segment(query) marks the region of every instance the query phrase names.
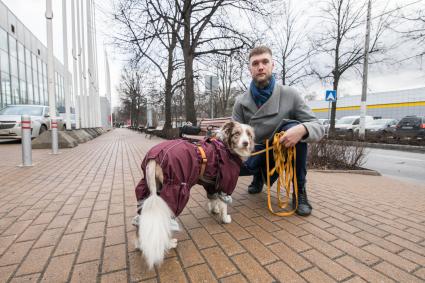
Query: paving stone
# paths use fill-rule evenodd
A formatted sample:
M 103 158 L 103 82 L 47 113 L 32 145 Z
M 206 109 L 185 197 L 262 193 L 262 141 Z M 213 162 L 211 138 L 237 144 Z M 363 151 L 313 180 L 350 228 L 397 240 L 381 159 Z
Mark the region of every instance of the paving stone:
M 199 282 L 325 282 L 340 281 L 346 283 L 373 282 L 425 282 L 425 209 L 421 204 L 425 203 L 424 184 L 408 184 L 384 177 L 347 174 L 334 174 L 330 181 L 328 173 L 309 172 L 310 200 L 314 208 L 310 217 L 279 217 L 268 212 L 266 193 L 249 195 L 246 189 L 252 177 L 241 177 L 233 194 L 234 202 L 228 207 L 233 223 L 223 224 L 206 211 L 207 199 L 200 185 L 193 189 L 187 206 L 178 218 L 182 230 L 173 235 L 179 240 L 178 249 L 171 249 L 166 255 L 162 265 L 148 270 L 141 252 L 135 249 L 136 228 L 130 223 L 137 210 L 134 189 L 141 177 L 140 163 L 148 149 L 162 140 L 158 138 L 145 139 L 144 135 L 125 129 L 117 129 L 74 148 L 61 150 L 60 158 L 48 154 L 48 150 L 33 151 L 33 159 L 37 166 L 23 170 L 16 167 L 20 149 L 18 144 L 1 144 L 0 149 L 0 174 L 5 177 L 0 179 L 0 282 Z M 408 188 L 408 192 L 400 199 L 400 187 Z M 406 202 L 413 205 L 405 208 Z
M 43 247 L 45 248 L 33 249 L 31 250 L 19 268 L 16 274 L 18 276 L 27 274 L 40 272 L 43 271 L 44 267 L 46 264 L 53 250 L 53 247 Z
M 246 253 L 238 255 L 236 255 L 232 257 L 233 260 L 238 267 L 245 276 L 247 277 L 248 281 L 253 282 L 273 282 L 274 280 L 269 274 L 253 257 Z
M 46 270 L 42 278 L 41 282 L 67 282 L 74 262 L 75 254 L 66 255 L 55 257 L 53 257 L 48 265 Z
M 266 267 L 271 274 L 280 282 L 288 282 L 299 283 L 306 282 L 298 273 L 291 269 L 288 265 L 281 261 L 279 261 L 274 263 L 267 266 Z

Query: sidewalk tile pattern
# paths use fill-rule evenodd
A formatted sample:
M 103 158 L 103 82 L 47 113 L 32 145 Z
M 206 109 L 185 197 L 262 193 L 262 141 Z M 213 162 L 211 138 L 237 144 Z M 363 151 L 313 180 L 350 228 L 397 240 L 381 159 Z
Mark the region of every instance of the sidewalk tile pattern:
M 61 149 L 59 155 L 51 155 L 49 150 L 33 150 L 33 167 L 19 168 L 21 152 L 19 144 L 0 144 L 0 282 L 247 282 L 425 282 L 425 186 L 410 184 L 383 177 L 343 174 L 329 174 L 310 172 L 308 187 L 311 202 L 314 208 L 311 216 L 304 218 L 297 216 L 283 218 L 272 215 L 267 211 L 265 192 L 257 195 L 247 195 L 246 188 L 250 181 L 248 177 L 240 178 L 233 197 L 234 201 L 229 210 L 233 220 L 231 224 L 219 224 L 214 216 L 208 214 L 206 207 L 207 199 L 201 187 L 195 187 L 191 192 L 190 201 L 178 220 L 182 229 L 177 235 L 179 247 L 170 251 L 161 267 L 148 271 L 142 255 L 134 248 L 135 230 L 130 221 L 136 212 L 134 188 L 141 177 L 140 162 L 149 148 L 161 141 L 159 138 L 145 139 L 143 135 L 124 129 L 117 129 L 72 149 Z

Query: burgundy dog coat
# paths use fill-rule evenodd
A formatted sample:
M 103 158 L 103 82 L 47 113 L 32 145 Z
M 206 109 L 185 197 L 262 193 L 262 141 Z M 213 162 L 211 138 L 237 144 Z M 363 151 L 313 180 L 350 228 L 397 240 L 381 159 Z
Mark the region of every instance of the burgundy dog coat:
M 231 153 L 224 145 L 222 141 L 214 139 L 205 139 L 198 144 L 204 149 L 207 158 L 207 162 L 203 178 L 215 180 L 212 184 L 199 180 L 202 158 L 196 145 L 185 140 L 168 140 L 159 144 L 150 149 L 143 160 L 141 167 L 146 177 L 146 166 L 148 161 L 153 159 L 159 164 L 162 169 L 164 178 L 162 187 L 159 194 L 168 205 L 173 213 L 177 216 L 181 213 L 189 200 L 190 190 L 195 184 L 203 185 L 208 194 L 212 194 L 220 192 L 231 195 L 235 189 L 239 174 L 242 161 L 237 155 Z M 137 201 L 146 199 L 150 194 L 145 177 L 138 183 L 135 190 Z

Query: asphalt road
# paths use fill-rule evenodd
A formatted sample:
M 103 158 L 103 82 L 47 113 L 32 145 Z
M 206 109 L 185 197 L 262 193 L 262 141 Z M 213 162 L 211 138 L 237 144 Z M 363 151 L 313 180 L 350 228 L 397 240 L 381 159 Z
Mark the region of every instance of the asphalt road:
M 383 175 L 406 181 L 423 184 L 425 183 L 425 153 L 417 153 L 393 150 L 378 149 L 372 148 L 368 148 L 366 162 L 362 166 L 362 167 L 378 171 Z

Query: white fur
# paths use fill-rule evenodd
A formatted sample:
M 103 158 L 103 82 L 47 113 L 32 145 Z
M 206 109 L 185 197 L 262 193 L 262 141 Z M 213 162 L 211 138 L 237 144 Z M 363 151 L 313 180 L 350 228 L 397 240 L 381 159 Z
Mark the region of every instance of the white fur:
M 177 245 L 177 240 L 170 237 L 172 236 L 170 221 L 172 213 L 165 201 L 160 197 L 157 194 L 155 175 L 156 162 L 154 160 L 150 160 L 147 165 L 146 170 L 146 179 L 148 187 L 150 191 L 150 196 L 144 201 L 143 206 L 139 220 L 138 246 L 144 255 L 149 269 L 152 269 L 154 265 L 162 263 L 165 253 L 171 248 L 175 248 Z
M 221 222 L 227 224 L 231 223 L 231 216 L 227 214 L 227 204 L 224 202 L 219 198 L 215 199 L 210 199 L 208 202 L 208 209 L 209 213 L 216 214 L 217 214 Z

